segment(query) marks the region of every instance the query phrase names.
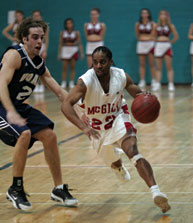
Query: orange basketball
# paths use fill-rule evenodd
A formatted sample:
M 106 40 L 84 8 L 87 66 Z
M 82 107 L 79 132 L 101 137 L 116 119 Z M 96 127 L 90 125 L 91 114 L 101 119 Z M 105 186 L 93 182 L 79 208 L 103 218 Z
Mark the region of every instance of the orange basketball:
M 160 110 L 160 104 L 156 96 L 155 95 L 147 94 L 141 94 L 135 98 L 131 106 L 131 111 L 134 117 L 138 122 L 143 123 L 150 123 L 154 121 L 158 118 Z

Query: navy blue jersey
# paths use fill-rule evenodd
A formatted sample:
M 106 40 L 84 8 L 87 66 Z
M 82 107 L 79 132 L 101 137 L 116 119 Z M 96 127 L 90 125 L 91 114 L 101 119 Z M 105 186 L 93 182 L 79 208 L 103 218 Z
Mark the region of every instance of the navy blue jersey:
M 4 55 L 9 49 L 13 49 L 17 50 L 21 57 L 22 63 L 21 62 L 21 67 L 17 70 L 15 70 L 15 72 L 11 81 L 8 86 L 8 88 L 11 100 L 14 105 L 18 105 L 22 103 L 30 96 L 34 89 L 38 81 L 39 77 L 45 73 L 46 69 L 43 59 L 39 56 L 35 56 L 32 61 L 21 43 L 20 45 L 15 45 L 7 48 L 7 49 L 4 53 L 0 59 L 0 70 L 3 65 L 1 62 Z

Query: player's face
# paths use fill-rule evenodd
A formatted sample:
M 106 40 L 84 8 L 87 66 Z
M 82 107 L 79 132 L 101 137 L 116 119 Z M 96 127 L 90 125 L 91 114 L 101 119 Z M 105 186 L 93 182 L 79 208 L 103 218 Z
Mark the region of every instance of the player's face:
M 168 16 L 166 11 L 161 11 L 160 14 L 160 18 L 162 21 L 167 19 L 167 15 Z
M 20 23 L 20 21 L 21 23 L 24 17 L 23 14 L 22 14 L 19 12 L 18 11 L 15 15 L 15 17 L 16 21 Z
M 32 56 L 32 57 L 40 54 L 40 52 L 44 38 L 44 32 L 42 28 L 40 27 L 33 27 L 29 29 L 29 34 L 27 38 L 24 37 L 23 40 L 25 48 L 26 47 L 28 54 Z
M 97 51 L 93 56 L 92 59 L 93 67 L 98 77 L 101 77 L 106 75 L 109 74 L 110 68 L 110 67 L 112 64 L 112 60 L 108 60 L 110 59 L 106 56 L 106 54 L 101 51 Z
M 39 21 L 43 20 L 42 19 L 42 17 L 40 13 L 40 12 L 34 12 L 33 15 L 33 19 Z
M 71 29 L 69 30 L 73 29 L 73 25 L 74 26 L 72 21 L 70 20 L 68 20 L 66 24 L 67 29 Z
M 144 19 L 148 18 L 149 14 L 147 10 L 142 10 L 141 15 L 142 18 Z
M 97 11 L 93 10 L 90 12 L 91 21 L 92 20 L 98 20 L 99 17 L 99 13 Z

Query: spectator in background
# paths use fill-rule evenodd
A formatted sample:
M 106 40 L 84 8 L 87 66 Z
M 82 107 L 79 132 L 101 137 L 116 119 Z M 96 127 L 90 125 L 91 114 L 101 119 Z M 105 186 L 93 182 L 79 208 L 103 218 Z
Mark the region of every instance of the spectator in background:
M 58 58 L 61 59 L 63 64 L 62 77 L 61 87 L 66 88 L 67 86 L 67 80 L 66 82 L 67 76 L 67 71 L 69 64 L 70 66 L 70 80 L 69 87 L 72 88 L 74 87 L 75 67 L 78 56 L 78 52 L 80 49 L 81 56 L 81 60 L 82 58 L 83 60 L 84 56 L 82 45 L 81 43 L 80 32 L 76 30 L 74 30 L 74 22 L 72 18 L 67 18 L 64 22 L 64 30 L 60 32 L 59 46 L 58 53 Z
M 164 58 L 165 61 L 167 70 L 168 78 L 168 90 L 171 91 L 175 91 L 174 80 L 173 82 L 174 74 L 172 64 L 172 55 L 173 57 L 172 48 L 172 44 L 176 42 L 178 39 L 178 34 L 174 25 L 171 23 L 169 14 L 166 10 L 162 10 L 159 15 L 158 22 L 156 26 L 157 41 L 155 47 L 155 54 L 157 66 L 157 70 L 156 74 L 157 82 L 153 90 L 156 91 L 160 90 L 161 86 L 160 81 L 161 83 L 162 63 Z M 170 41 L 170 34 L 173 34 L 173 37 Z
M 45 60 L 47 56 L 47 52 L 49 40 L 49 28 L 48 28 L 45 34 L 44 41 L 42 45 L 41 51 L 40 52 L 40 56 Z M 32 18 L 37 21 L 43 21 L 43 19 L 40 11 L 38 10 L 34 10 L 32 13 Z M 39 85 L 38 83 L 35 89 L 34 92 L 35 93 L 43 93 L 45 89 L 44 85 L 39 81 Z
M 146 84 L 145 78 L 146 66 L 146 58 L 148 57 L 150 68 L 151 70 L 152 80 L 151 84 L 153 88 L 156 81 L 155 78 L 155 74 L 154 55 L 155 35 L 155 29 L 156 25 L 152 20 L 150 9 L 144 8 L 142 10 L 141 8 L 139 22 L 137 22 L 135 27 L 137 39 L 138 39 L 137 45 L 137 49 L 136 50 L 139 57 L 140 67 L 139 66 L 140 81 L 138 85 L 141 88 L 145 88 Z
M 12 42 L 12 45 L 16 45 L 17 44 L 16 31 L 17 28 L 20 23 L 21 25 L 21 21 L 22 22 L 24 18 L 24 14 L 21 10 L 17 10 L 15 13 L 15 22 L 11 24 L 10 24 L 3 29 L 2 34 L 8 39 Z M 12 31 L 12 34 L 11 34 L 8 32 Z
M 105 35 L 106 27 L 104 23 L 99 22 L 100 10 L 97 8 L 93 8 L 90 12 L 91 22 L 85 23 L 84 28 L 85 33 L 87 41 L 86 50 L 87 59 L 88 67 L 90 68 L 92 65 L 92 54 L 95 48 L 100 47 L 98 46 L 103 46 L 104 44 L 103 40 Z
M 192 82 L 191 86 L 193 87 L 193 23 L 190 25 L 188 37 L 191 41 L 190 46 L 191 63 L 191 68 L 192 78 Z

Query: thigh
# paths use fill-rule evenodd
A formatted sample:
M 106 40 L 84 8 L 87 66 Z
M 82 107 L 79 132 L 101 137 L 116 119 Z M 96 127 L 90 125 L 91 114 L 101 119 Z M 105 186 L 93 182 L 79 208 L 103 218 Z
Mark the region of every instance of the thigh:
M 1 140 L 6 144 L 11 146 L 15 146 L 17 140 L 23 131 L 28 130 L 29 130 L 29 127 L 27 125 L 21 126 L 20 126 L 13 124 L 8 123 L 6 116 L 7 114 L 6 110 L 0 104 L 0 140 Z
M 148 59 L 150 66 L 154 66 L 154 55 L 151 53 L 148 54 Z
M 162 69 L 162 60 L 164 59 L 160 58 L 156 58 L 156 61 L 157 69 L 160 70 Z
M 167 69 L 170 70 L 172 69 L 172 57 L 166 54 L 164 57 L 166 66 Z
M 146 56 L 144 55 L 139 55 L 139 58 L 140 66 L 145 66 L 145 64 Z

